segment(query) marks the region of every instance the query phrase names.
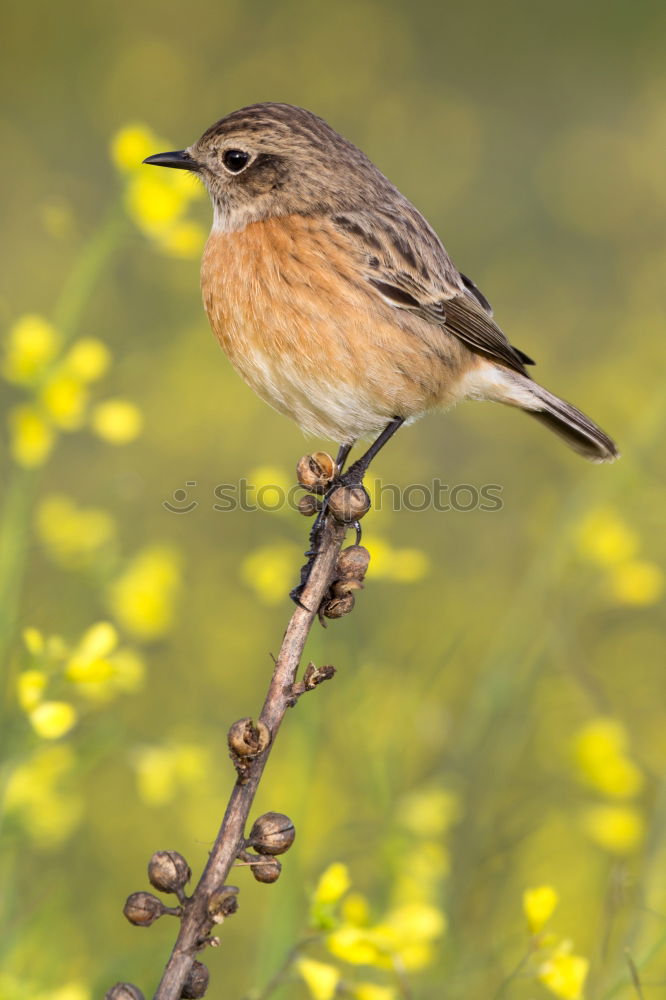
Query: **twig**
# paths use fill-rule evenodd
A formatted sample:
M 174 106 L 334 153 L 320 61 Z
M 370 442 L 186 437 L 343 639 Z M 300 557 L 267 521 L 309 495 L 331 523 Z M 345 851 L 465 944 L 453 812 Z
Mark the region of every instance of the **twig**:
M 269 734 L 268 744 L 257 755 L 242 760 L 237 780 L 230 797 L 220 829 L 201 878 L 191 898 L 185 900 L 179 934 L 153 1000 L 179 1000 L 197 954 L 206 943 L 213 943 L 210 934 L 216 922 L 211 912 L 211 900 L 224 884 L 230 870 L 247 845 L 244 833 L 249 814 L 266 762 L 287 709 L 293 705 L 302 693 L 315 685 L 306 677 L 304 682 L 296 685 L 296 676 L 305 643 L 318 611 L 329 590 L 347 527 L 330 517 L 324 525 L 318 553 L 314 561 L 308 582 L 301 596 L 301 605 L 296 608 L 287 627 L 258 724 L 258 729 Z M 310 680 L 313 670 L 308 667 Z
M 296 835 L 291 820 L 281 813 L 269 812 L 256 819 L 246 839 L 245 826 L 269 755 L 287 709 L 295 706 L 302 696 L 335 675 L 333 666 L 308 664 L 299 683 L 296 678 L 306 640 L 315 619 L 342 617 L 354 608 L 354 592 L 362 588 L 370 553 L 357 543 L 340 552 L 349 526 L 355 525 L 359 537 L 358 521 L 371 505 L 365 489 L 335 479 L 337 468 L 331 456 L 319 452 L 301 459 L 296 470 L 301 486 L 312 493 L 326 495 L 330 513 L 320 513 L 310 534 L 311 548 L 308 564 L 301 572 L 301 584 L 293 593 L 297 606 L 286 629 L 259 720 L 245 718 L 233 723 L 228 733 L 228 744 L 237 775 L 215 843 L 201 877 L 191 897 L 184 893 L 192 874 L 186 859 L 175 851 L 157 851 L 148 865 L 149 882 L 160 891 L 176 895 L 180 905 L 170 908 L 150 892 L 135 892 L 126 899 L 124 914 L 133 925 L 148 926 L 167 913 L 180 919 L 180 930 L 153 1000 L 175 1000 L 204 997 L 208 984 L 208 968 L 195 957 L 204 947 L 220 944 L 210 932 L 238 909 L 238 888 L 224 883 L 233 865 L 249 867 L 257 882 L 276 882 L 282 869 L 277 857 L 290 847 Z M 108 991 L 104 1000 L 144 1000 L 144 995 L 134 984 L 118 983 Z M 320 507 L 318 502 L 300 508 L 311 517 Z

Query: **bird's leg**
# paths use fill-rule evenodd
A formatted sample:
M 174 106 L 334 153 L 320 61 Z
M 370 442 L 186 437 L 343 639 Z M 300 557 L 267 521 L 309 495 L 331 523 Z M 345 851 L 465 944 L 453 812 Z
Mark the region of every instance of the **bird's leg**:
M 365 475 L 372 461 L 378 453 L 404 423 L 405 417 L 395 417 L 384 429 L 363 455 L 350 466 L 347 472 L 340 476 L 335 485 L 356 486 L 361 486 Z
M 309 536 L 310 546 L 306 555 L 309 561 L 302 567 L 300 583 L 289 594 L 296 604 L 303 607 L 300 598 L 307 584 L 313 564 L 317 554 L 321 534 L 327 515 L 328 500 L 334 490 L 342 486 L 354 487 L 362 486 L 363 480 L 371 462 L 377 454 L 403 424 L 405 417 L 395 417 L 384 429 L 363 455 L 351 465 L 346 473 L 342 473 L 345 461 L 354 443 L 341 445 L 336 460 L 336 475 L 323 500 L 321 509 L 317 515 Z M 356 545 L 361 543 L 361 527 L 359 521 L 353 523 L 356 533 Z

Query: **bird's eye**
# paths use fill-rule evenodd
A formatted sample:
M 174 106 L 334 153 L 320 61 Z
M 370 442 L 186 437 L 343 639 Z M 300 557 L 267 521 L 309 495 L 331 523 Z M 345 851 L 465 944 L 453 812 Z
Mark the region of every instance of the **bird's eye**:
M 243 170 L 250 160 L 250 154 L 244 151 L 236 149 L 227 149 L 222 156 L 224 166 L 232 173 L 238 173 Z

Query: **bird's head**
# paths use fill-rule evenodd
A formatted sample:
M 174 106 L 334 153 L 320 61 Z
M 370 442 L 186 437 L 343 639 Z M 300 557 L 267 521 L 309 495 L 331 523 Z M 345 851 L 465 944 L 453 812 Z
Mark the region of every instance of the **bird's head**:
M 309 214 L 325 211 L 342 211 L 381 194 L 381 190 L 388 182 L 360 150 L 341 136 L 319 117 L 306 110 L 286 104 L 262 103 L 243 108 L 226 116 L 207 129 L 198 141 L 185 149 L 150 156 L 143 162 L 154 165 L 189 170 L 199 175 L 209 191 L 215 211 L 215 227 L 228 232 L 240 230 L 253 221 L 296 213 Z

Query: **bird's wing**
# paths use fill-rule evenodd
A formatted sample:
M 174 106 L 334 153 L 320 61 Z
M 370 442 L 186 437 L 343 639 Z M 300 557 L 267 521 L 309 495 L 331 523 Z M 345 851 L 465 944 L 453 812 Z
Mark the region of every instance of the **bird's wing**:
M 360 251 L 365 279 L 385 301 L 395 308 L 408 311 L 448 331 L 472 350 L 491 358 L 522 374 L 527 374 L 524 365 L 535 363 L 525 353 L 512 346 L 503 332 L 492 318 L 492 310 L 486 298 L 471 280 L 457 271 L 437 236 L 425 220 L 409 203 L 405 202 L 405 215 L 360 212 L 347 214 L 334 220 L 338 227 L 347 231 Z

